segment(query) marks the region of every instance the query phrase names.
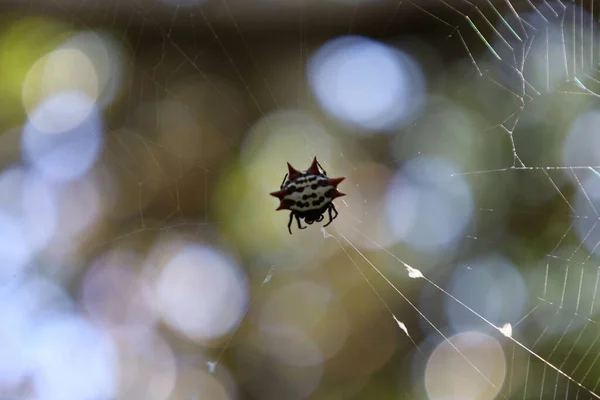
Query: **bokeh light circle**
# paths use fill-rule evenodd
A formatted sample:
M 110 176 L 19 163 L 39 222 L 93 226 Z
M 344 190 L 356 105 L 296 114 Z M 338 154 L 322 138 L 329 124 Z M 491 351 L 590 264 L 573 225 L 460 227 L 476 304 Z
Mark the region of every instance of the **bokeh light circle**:
M 468 331 L 453 336 L 440 343 L 431 354 L 427 363 L 425 374 L 425 386 L 429 399 L 468 399 L 491 400 L 495 398 L 503 384 L 506 373 L 506 362 L 504 352 L 498 340 L 490 336 L 474 331 Z M 472 365 L 467 362 L 463 356 L 467 358 Z
M 369 130 L 387 130 L 412 121 L 425 102 L 424 78 L 420 70 L 407 54 L 371 39 L 359 36 L 346 36 L 328 41 L 310 59 L 308 71 L 310 85 L 319 103 L 327 113 L 340 121 Z
M 164 320 L 174 329 L 195 340 L 208 340 L 217 338 L 227 333 L 236 326 L 244 315 L 248 298 L 246 278 L 232 259 L 212 248 L 197 244 L 188 244 L 174 254 L 164 265 L 156 284 L 157 303 Z
M 30 162 L 46 177 L 58 181 L 66 181 L 78 178 L 86 174 L 94 164 L 99 155 L 103 139 L 103 120 L 93 101 L 86 94 L 79 92 L 60 92 L 48 98 L 37 107 L 31 114 L 23 129 L 22 145 L 25 158 Z

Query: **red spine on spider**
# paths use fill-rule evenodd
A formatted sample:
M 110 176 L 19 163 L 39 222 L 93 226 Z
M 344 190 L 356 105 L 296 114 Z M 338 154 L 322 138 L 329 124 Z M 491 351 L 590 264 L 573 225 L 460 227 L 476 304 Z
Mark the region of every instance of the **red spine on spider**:
M 291 210 L 288 226 L 288 231 L 292 234 L 291 227 L 294 216 L 299 229 L 306 229 L 306 226 L 302 226 L 301 219 L 309 225 L 315 222 L 321 222 L 324 218 L 324 213 L 328 212 L 329 220 L 324 226 L 328 226 L 339 215 L 333 202 L 334 199 L 346 195 L 337 190 L 338 184 L 343 181 L 346 177 L 334 178 L 329 178 L 324 170 L 315 156 L 312 163 L 306 171 L 302 172 L 297 170 L 288 163 L 288 173 L 285 175 L 279 191 L 269 193 L 280 200 L 280 206 L 275 210 Z

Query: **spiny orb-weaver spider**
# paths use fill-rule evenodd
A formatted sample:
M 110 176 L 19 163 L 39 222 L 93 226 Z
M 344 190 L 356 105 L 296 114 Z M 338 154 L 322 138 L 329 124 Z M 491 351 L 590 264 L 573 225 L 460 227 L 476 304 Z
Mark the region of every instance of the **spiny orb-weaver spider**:
M 336 198 L 346 195 L 337 190 L 338 184 L 343 181 L 346 177 L 334 178 L 328 178 L 326 172 L 319 163 L 315 156 L 312 163 L 306 171 L 302 172 L 297 170 L 288 163 L 288 173 L 285 175 L 279 191 L 269 193 L 280 200 L 280 206 L 275 210 L 291 210 L 288 226 L 289 233 L 292 234 L 291 225 L 295 216 L 299 229 L 307 229 L 301 225 L 300 219 L 304 219 L 305 223 L 309 225 L 315 222 L 321 222 L 324 218 L 323 214 L 328 210 L 329 222 L 323 226 L 328 226 L 339 215 L 332 201 Z

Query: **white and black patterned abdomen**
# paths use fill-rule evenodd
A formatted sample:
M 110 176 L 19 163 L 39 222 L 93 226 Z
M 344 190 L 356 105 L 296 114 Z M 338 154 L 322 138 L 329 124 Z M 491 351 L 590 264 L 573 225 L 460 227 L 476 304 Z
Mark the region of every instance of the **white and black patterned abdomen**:
M 323 221 L 325 212 L 328 212 L 329 220 L 323 227 L 327 226 L 339 215 L 332 200 L 345 195 L 337 190 L 337 185 L 343 181 L 346 177 L 328 178 L 326 173 L 319 164 L 315 156 L 311 165 L 305 172 L 298 171 L 288 162 L 288 173 L 284 176 L 284 181 L 279 190 L 269 193 L 270 195 L 279 198 L 280 204 L 276 210 L 290 210 L 288 225 L 288 232 L 292 233 L 291 227 L 294 216 L 299 229 L 307 229 L 301 226 L 301 219 L 308 225 Z
M 290 209 L 294 211 L 303 212 L 320 209 L 332 201 L 331 197 L 326 195 L 336 188 L 329 185 L 326 177 L 317 175 L 307 175 L 288 183 L 284 188 L 289 192 L 284 198 Z

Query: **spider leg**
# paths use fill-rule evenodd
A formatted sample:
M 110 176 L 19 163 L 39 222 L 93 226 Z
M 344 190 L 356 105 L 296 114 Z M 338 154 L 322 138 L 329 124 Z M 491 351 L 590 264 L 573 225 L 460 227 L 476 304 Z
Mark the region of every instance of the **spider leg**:
M 338 214 L 334 204 L 332 203 L 330 203 L 328 208 L 329 222 L 322 227 L 325 227 L 332 223 L 335 218 L 337 218 Z M 332 209 L 334 213 L 335 211 L 335 215 L 333 217 L 332 214 Z
M 322 214 L 317 218 L 316 222 L 321 222 L 324 218 L 323 214 Z
M 292 234 L 291 227 L 293 219 L 293 217 L 294 213 L 292 211 L 290 214 L 288 225 L 288 229 L 290 234 Z
M 332 203 L 330 203 L 331 207 L 330 206 L 330 211 L 331 209 L 335 212 L 335 216 L 334 214 L 333 219 L 336 219 L 339 214 L 334 204 Z
M 298 215 L 295 215 L 295 216 L 297 223 L 299 229 L 305 229 L 308 227 L 304 226 L 304 228 L 301 224 L 301 223 L 300 219 Z
M 325 170 L 317 160 L 317 165 L 320 167 L 323 172 L 324 175 L 327 176 L 327 174 Z
M 285 183 L 288 176 L 288 174 L 286 173 L 280 186 L 280 189 L 283 189 Z

